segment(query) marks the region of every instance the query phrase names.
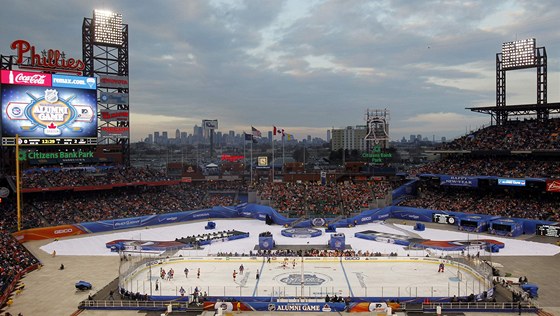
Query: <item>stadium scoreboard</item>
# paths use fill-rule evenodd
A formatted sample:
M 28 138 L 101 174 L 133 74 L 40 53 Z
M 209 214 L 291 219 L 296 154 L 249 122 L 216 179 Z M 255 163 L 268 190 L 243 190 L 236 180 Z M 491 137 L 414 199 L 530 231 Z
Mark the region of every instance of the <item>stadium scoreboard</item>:
M 560 226 L 556 226 L 543 224 L 537 224 L 536 227 L 536 235 L 554 237 L 560 238 Z
M 442 224 L 456 225 L 456 218 L 453 216 L 449 214 L 439 213 L 433 213 L 432 216 L 432 222 Z
M 19 138 L 19 146 L 43 146 L 54 145 L 58 146 L 63 145 L 97 145 L 97 138 Z M 16 141 L 15 137 L 3 137 L 2 140 L 2 146 L 15 146 Z
M 0 76 L 1 130 L 2 146 L 16 146 L 16 136 L 19 136 L 19 145 L 26 146 L 42 146 L 97 145 L 97 121 L 98 117 L 97 100 L 97 78 L 11 70 L 0 70 Z

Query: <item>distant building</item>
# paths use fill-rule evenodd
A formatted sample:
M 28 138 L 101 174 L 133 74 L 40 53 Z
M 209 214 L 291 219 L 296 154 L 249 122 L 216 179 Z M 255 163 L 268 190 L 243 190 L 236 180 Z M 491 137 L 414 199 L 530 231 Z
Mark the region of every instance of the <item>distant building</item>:
M 367 126 L 357 126 L 355 127 L 349 126 L 343 129 L 332 129 L 332 139 L 331 150 L 336 151 L 342 149 L 354 150 L 354 149 L 362 151 L 366 150 L 366 144 L 364 140 L 367 134 Z
M 326 141 L 329 142 L 331 141 L 331 130 L 327 130 L 327 132 Z
M 203 128 L 196 125 L 193 128 L 193 136 L 194 140 L 199 141 L 201 141 L 203 138 Z
M 154 131 L 154 143 L 158 144 L 161 143 L 160 134 L 160 133 L 156 131 L 155 133 Z
M 415 143 L 416 137 L 415 135 L 410 135 L 409 142 L 413 143 L 414 141 Z

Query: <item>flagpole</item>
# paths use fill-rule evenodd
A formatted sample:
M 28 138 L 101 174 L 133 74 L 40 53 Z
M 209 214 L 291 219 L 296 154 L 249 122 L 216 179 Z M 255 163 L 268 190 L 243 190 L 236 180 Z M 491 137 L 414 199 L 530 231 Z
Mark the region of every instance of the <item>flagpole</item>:
M 284 144 L 285 143 L 284 139 L 285 137 L 283 132 L 282 137 L 282 172 L 284 172 L 285 155 Z
M 272 182 L 274 182 L 275 170 L 274 162 L 275 160 L 275 153 L 274 146 L 275 140 L 273 135 L 272 144 Z
M 303 159 L 304 173 L 305 171 L 305 161 L 306 147 L 306 143 L 303 143 Z
M 250 184 L 252 187 L 253 183 L 253 141 L 254 135 L 251 134 L 251 140 L 250 157 Z
M 21 213 L 22 199 L 21 186 L 22 188 L 21 175 L 20 165 L 19 144 L 20 140 L 18 134 L 16 134 L 15 141 L 16 148 L 15 152 L 16 170 L 16 201 L 17 223 L 17 232 L 21 231 L 22 214 Z

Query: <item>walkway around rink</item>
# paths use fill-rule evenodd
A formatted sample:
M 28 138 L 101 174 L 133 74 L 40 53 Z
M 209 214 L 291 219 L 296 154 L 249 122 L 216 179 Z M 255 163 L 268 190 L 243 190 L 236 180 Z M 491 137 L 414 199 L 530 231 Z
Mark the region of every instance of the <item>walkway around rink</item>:
M 18 296 L 13 296 L 14 303 L 9 308 L 4 308 L 1 312 L 9 312 L 14 315 L 21 313 L 25 316 L 42 315 L 70 315 L 76 311 L 79 303 L 87 298 L 89 294 L 94 294 L 118 277 L 119 256 L 59 256 L 53 257 L 38 248 L 53 240 L 27 242 L 25 245 L 44 265 L 41 269 L 28 274 L 21 280 L 25 285 L 25 290 Z M 525 275 L 529 277 L 529 282 L 539 285 L 539 298 L 535 301 L 540 307 L 553 315 L 560 315 L 560 301 L 557 296 L 560 291 L 560 277 L 557 270 L 560 265 L 560 255 L 553 256 L 541 256 L 521 257 L 517 256 L 484 258 L 504 265 L 501 269 L 502 275 L 509 272 L 513 275 Z M 137 311 L 84 311 L 80 315 L 87 316 L 92 315 L 139 315 Z M 80 292 L 75 289 L 74 285 L 79 279 L 93 283 L 93 291 Z M 454 227 L 428 223 L 426 225 L 432 228 L 453 230 Z M 481 315 L 491 316 L 498 315 L 509 315 L 504 313 L 464 313 L 468 316 Z M 557 240 L 534 237 L 530 239 L 534 241 L 553 243 Z M 283 315 L 279 313 L 268 313 L 253 313 L 250 315 Z M 60 264 L 64 264 L 65 270 L 59 270 Z

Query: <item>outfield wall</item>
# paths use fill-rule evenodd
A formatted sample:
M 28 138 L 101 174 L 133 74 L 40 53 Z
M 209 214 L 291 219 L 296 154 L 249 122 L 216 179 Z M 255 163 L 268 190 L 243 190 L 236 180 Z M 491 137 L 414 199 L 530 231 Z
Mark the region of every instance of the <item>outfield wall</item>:
M 298 219 L 284 217 L 271 207 L 255 204 L 241 204 L 236 206 L 227 207 L 221 206 L 205 209 L 118 219 L 39 228 L 24 230 L 13 233 L 14 237 L 22 242 L 71 236 L 92 233 L 106 232 L 134 228 L 192 221 L 198 221 L 219 218 L 252 218 L 265 221 L 268 216 L 275 224 L 287 226 Z M 389 206 L 384 208 L 367 210 L 356 216 L 342 219 L 331 224 L 335 227 L 349 227 L 392 218 L 425 222 L 432 222 L 433 213 L 444 213 L 455 216 L 460 219 L 478 217 L 486 223 L 501 218 L 496 216 L 469 214 L 468 213 L 448 212 L 397 206 Z M 512 219 L 522 224 L 523 228 L 523 234 L 535 234 L 537 224 L 553 225 L 557 222 L 524 219 Z M 333 219 L 313 218 L 298 223 L 295 227 L 309 227 L 317 223 L 327 223 Z

